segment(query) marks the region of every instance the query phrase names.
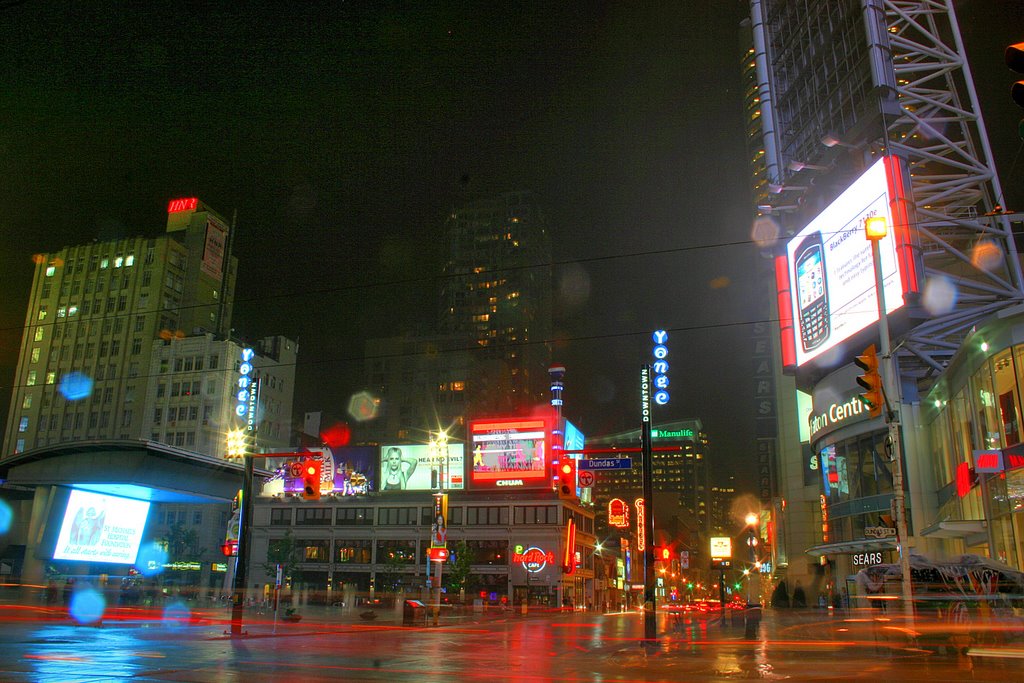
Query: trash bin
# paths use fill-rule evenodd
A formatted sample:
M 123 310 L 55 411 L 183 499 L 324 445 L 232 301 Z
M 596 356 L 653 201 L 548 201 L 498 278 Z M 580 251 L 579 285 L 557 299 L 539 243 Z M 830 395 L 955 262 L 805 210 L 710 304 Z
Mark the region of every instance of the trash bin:
M 745 631 L 744 638 L 748 640 L 756 639 L 758 635 L 758 629 L 762 614 L 761 606 L 757 605 L 753 605 L 744 610 L 745 624 Z
M 426 620 L 426 606 L 421 600 L 407 599 L 404 601 L 403 614 L 403 625 L 412 625 L 425 624 Z

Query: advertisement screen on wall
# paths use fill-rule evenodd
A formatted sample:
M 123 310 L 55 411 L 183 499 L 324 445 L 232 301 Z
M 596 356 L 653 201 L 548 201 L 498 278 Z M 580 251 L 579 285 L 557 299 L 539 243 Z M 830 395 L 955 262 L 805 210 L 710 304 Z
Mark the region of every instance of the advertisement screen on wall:
M 327 447 L 309 448 L 307 453 L 302 454 L 303 459 L 308 458 L 321 462 L 321 493 L 339 493 L 345 495 L 359 495 L 376 491 L 376 474 L 379 450 L 375 447 Z M 283 491 L 289 493 L 301 493 L 304 489 L 302 475 L 285 468 L 283 476 Z M 265 488 L 266 493 L 276 492 Z
M 779 296 L 782 315 L 784 364 L 802 366 L 878 320 L 875 278 L 870 242 L 865 237 L 864 223 L 868 217 L 885 216 L 889 232 L 879 243 L 887 314 L 904 306 L 904 294 L 917 289 L 910 253 L 902 178 L 904 174 L 902 162 L 894 157 L 886 157 L 876 162 L 788 243 L 785 258 L 778 261 Z
M 427 491 L 442 488 L 446 490 L 462 490 L 465 486 L 464 444 L 448 443 L 446 456 L 428 444 L 406 444 L 384 445 L 380 447 L 380 491 L 422 490 Z
M 468 440 L 472 458 L 470 472 L 473 487 L 488 487 L 533 488 L 550 486 L 550 478 L 548 470 L 551 427 L 550 421 L 544 417 L 532 418 L 505 418 L 477 420 L 470 423 Z
M 151 503 L 146 501 L 117 497 L 89 491 L 74 489 L 70 493 L 54 550 L 53 559 L 104 563 L 135 564 Z

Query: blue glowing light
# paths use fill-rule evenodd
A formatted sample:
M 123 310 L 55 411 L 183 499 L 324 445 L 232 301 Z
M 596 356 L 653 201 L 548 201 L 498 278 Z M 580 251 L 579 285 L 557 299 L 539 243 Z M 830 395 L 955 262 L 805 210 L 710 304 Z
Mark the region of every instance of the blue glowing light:
M 192 616 L 190 608 L 183 602 L 179 600 L 176 600 L 166 605 L 163 614 L 163 619 L 166 625 L 177 626 L 188 623 Z
M 80 623 L 87 624 L 94 623 L 102 619 L 105 610 L 106 602 L 102 595 L 93 588 L 85 588 L 77 591 L 72 596 L 69 608 L 69 612 L 73 619 Z
M 0 499 L 0 535 L 5 534 L 9 531 L 13 520 L 13 509 L 4 501 Z
M 92 394 L 93 381 L 90 377 L 80 372 L 75 371 L 67 374 L 63 376 L 58 387 L 59 392 L 69 401 L 74 401 L 86 398 Z
M 164 564 L 168 562 L 168 553 L 160 546 L 154 543 L 140 549 L 136 562 L 136 567 L 144 576 L 151 577 L 164 572 Z

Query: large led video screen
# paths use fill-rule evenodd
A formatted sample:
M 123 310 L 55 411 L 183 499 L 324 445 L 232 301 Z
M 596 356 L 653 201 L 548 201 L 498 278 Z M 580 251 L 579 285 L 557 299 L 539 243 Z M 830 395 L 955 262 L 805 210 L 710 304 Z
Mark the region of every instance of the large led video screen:
M 547 418 L 508 418 L 479 420 L 470 423 L 468 441 L 472 456 L 470 472 L 471 484 L 475 487 L 550 487 L 549 461 L 551 425 Z
M 899 252 L 910 253 L 902 247 L 906 242 L 906 216 L 902 208 L 901 162 L 894 158 L 885 158 L 876 162 L 788 243 L 785 264 L 788 274 L 779 278 L 780 288 L 788 286 L 788 292 L 779 291 L 789 308 L 781 317 L 791 319 L 791 340 L 783 339 L 784 359 L 798 366 L 805 364 L 878 320 L 875 278 L 870 242 L 865 237 L 865 219 L 874 216 L 885 216 L 889 231 L 879 244 L 887 313 L 903 307 L 905 292 L 916 289 L 912 272 L 913 264 L 897 257 Z M 787 347 L 794 350 L 791 354 L 784 353 Z
M 410 490 L 460 490 L 465 488 L 464 445 L 456 443 L 448 443 L 446 453 L 443 448 L 439 450 L 430 445 L 418 444 L 411 445 L 407 444 L 383 445 L 380 449 L 380 492 Z
M 135 564 L 150 507 L 150 502 L 106 495 L 74 488 L 70 493 L 53 555 L 53 560 L 70 560 L 102 563 Z

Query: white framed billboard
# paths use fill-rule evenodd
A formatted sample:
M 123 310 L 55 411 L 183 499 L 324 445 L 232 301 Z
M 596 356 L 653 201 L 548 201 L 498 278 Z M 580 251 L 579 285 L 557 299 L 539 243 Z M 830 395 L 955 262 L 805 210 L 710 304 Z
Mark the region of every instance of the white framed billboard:
M 150 507 L 150 502 L 125 498 L 72 488 L 54 550 L 53 559 L 122 564 L 135 564 Z
M 783 341 L 785 363 L 801 366 L 879 320 L 871 246 L 865 235 L 864 225 L 867 217 L 884 216 L 890 231 L 879 243 L 886 309 L 889 314 L 905 305 L 904 294 L 914 287 L 912 273 L 900 272 L 913 266 L 898 255 L 906 241 L 906 215 L 903 207 L 899 160 L 888 156 L 877 161 L 807 225 L 787 244 L 785 266 L 788 276 L 780 278 L 780 308 L 784 331 L 789 321 L 792 339 Z M 785 354 L 786 347 L 793 351 Z
M 431 491 L 441 488 L 448 490 L 461 490 L 465 488 L 464 444 L 458 443 L 447 443 L 447 457 L 429 445 L 421 444 L 405 444 L 383 445 L 380 450 L 380 480 L 379 488 L 380 492 L 411 490 Z

